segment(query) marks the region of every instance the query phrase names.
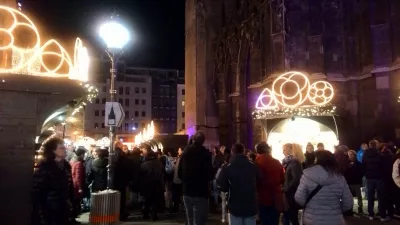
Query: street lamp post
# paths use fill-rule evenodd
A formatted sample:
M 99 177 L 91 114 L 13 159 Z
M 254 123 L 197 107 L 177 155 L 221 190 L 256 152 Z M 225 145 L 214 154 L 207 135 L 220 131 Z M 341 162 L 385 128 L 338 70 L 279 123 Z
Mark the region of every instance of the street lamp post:
M 116 65 L 120 56 L 122 53 L 122 49 L 126 44 L 129 40 L 129 33 L 126 28 L 116 21 L 112 21 L 101 25 L 99 33 L 101 37 L 107 46 L 106 52 L 111 60 L 111 67 L 110 72 L 111 76 L 110 81 L 110 101 L 115 103 L 115 96 L 116 92 L 115 87 L 115 79 L 117 70 Z M 110 126 L 109 131 L 110 146 L 109 147 L 109 157 L 107 169 L 108 175 L 107 185 L 108 189 L 113 189 L 114 167 L 114 161 L 115 151 L 114 147 L 115 135 L 116 126 Z

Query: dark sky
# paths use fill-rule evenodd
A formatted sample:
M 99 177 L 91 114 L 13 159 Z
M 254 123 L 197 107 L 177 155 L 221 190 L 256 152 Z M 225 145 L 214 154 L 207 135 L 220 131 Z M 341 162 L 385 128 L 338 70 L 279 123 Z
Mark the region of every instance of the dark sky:
M 50 36 L 63 42 L 74 42 L 74 37 L 80 36 L 91 43 L 89 44 L 101 51 L 104 46 L 98 36 L 98 28 L 101 23 L 110 16 L 114 8 L 117 11 L 121 19 L 132 32 L 133 40 L 125 50 L 125 55 L 132 66 L 144 66 L 164 68 L 180 69 L 184 69 L 184 0 L 24 0 L 23 5 L 23 11 L 29 15 L 40 29 Z M 97 51 L 93 50 L 91 53 L 95 55 Z

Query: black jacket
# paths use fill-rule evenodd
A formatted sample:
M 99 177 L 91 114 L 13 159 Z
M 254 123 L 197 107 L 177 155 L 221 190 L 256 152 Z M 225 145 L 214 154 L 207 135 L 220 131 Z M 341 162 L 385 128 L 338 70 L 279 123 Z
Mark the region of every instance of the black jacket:
M 140 193 L 146 198 L 153 195 L 158 197 L 160 193 L 164 193 L 165 186 L 164 185 L 164 167 L 163 167 L 161 162 L 155 157 L 150 157 L 152 158 L 145 159 L 145 160 L 141 165 L 140 177 L 141 183 Z
M 98 159 L 93 160 L 91 169 L 87 177 L 88 183 L 92 183 L 92 192 L 96 192 L 101 191 L 107 189 L 107 171 L 108 159 L 104 158 L 98 158 Z
M 356 160 L 355 162 L 351 163 L 349 163 L 349 166 L 347 170 L 345 171 L 344 176 L 346 180 L 349 185 L 361 185 L 362 183 L 362 179 L 364 175 L 364 172 L 362 164 Z
M 227 166 L 222 168 L 220 176 L 218 178 L 217 183 L 221 191 L 228 192 L 229 197 L 228 200 L 228 204 L 229 210 L 231 214 L 237 217 L 249 217 L 257 215 L 257 187 L 258 171 L 256 165 L 249 161 L 245 155 L 237 155 L 232 158 L 230 162 Z
M 61 162 L 59 166 L 55 161 L 43 161 L 34 173 L 33 180 L 32 200 L 33 204 L 32 221 L 32 225 L 66 225 L 71 215 L 71 209 L 72 211 L 71 203 L 73 199 L 73 190 L 71 168 L 68 162 L 66 161 Z
M 382 157 L 378 149 L 370 148 L 366 150 L 365 151 L 363 157 L 362 163 L 364 168 L 365 176 L 368 179 L 383 179 L 382 168 L 381 169 L 383 162 Z
M 182 181 L 183 187 L 183 193 L 185 196 L 196 197 L 209 198 L 209 187 L 210 181 L 212 181 L 214 177 L 213 175 L 212 158 L 211 153 L 202 145 L 198 143 L 194 143 L 194 144 L 187 146 L 182 155 L 180 161 L 178 169 L 178 178 Z
M 300 183 L 300 180 L 302 176 L 303 172 L 302 164 L 297 160 L 292 160 L 287 166 L 285 169 L 285 175 L 284 180 L 283 191 L 285 194 L 289 207 L 298 207 L 298 206 L 294 198 L 297 189 Z

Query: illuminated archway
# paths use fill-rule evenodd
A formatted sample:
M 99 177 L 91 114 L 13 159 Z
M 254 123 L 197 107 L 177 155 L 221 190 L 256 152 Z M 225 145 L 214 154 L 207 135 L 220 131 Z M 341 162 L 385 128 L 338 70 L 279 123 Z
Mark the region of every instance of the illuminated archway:
M 292 118 L 286 119 L 278 123 L 271 131 L 268 136 L 267 142 L 271 145 L 272 149 L 272 156 L 277 159 L 281 161 L 284 157 L 282 151 L 282 146 L 286 143 L 295 143 L 300 144 L 305 152 L 307 143 L 309 142 L 314 145 L 315 150 L 318 143 L 324 143 L 325 149 L 333 152 L 334 146 L 338 144 L 338 138 L 336 134 L 333 130 L 326 126 L 314 120 L 300 117 L 301 118 Z

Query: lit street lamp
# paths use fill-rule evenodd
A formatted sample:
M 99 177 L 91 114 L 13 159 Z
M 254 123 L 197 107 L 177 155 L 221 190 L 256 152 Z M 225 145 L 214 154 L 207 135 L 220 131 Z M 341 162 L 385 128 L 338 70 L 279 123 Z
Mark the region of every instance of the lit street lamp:
M 122 48 L 126 45 L 130 38 L 128 30 L 116 20 L 111 20 L 113 21 L 107 22 L 100 26 L 99 34 L 107 46 L 106 52 L 110 58 L 111 62 L 111 67 L 110 74 L 111 72 L 110 89 L 110 102 L 115 102 L 115 96 L 116 92 L 115 87 L 115 79 L 117 70 L 116 65 L 118 59 L 122 53 Z M 113 189 L 113 159 L 115 154 L 114 143 L 116 126 L 110 126 L 109 133 L 110 144 L 109 149 L 108 172 L 108 189 Z

